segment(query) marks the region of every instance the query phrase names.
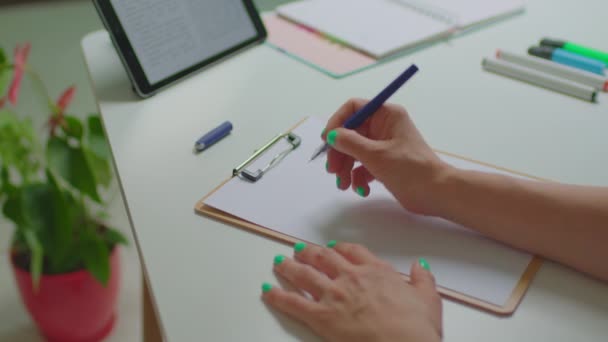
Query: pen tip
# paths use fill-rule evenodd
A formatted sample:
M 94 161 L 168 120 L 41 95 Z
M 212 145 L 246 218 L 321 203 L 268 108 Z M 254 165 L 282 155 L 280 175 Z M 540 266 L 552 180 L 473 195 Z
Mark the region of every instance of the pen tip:
M 315 152 L 310 159 L 309 162 L 311 162 L 315 159 L 316 159 L 317 156 L 321 154 L 320 153 L 318 149 L 316 152 L 315 150 Z
M 317 158 L 320 155 L 324 152 L 326 151 L 328 145 L 324 144 L 319 148 L 317 149 L 309 161 L 310 162 Z

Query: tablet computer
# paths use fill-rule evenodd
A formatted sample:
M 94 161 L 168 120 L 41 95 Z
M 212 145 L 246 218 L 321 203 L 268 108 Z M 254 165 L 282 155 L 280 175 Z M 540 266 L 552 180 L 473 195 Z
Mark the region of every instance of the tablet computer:
M 99 14 L 125 67 L 136 93 L 143 97 L 147 97 L 168 86 L 200 70 L 247 47 L 265 41 L 266 31 L 252 0 L 93 0 Z

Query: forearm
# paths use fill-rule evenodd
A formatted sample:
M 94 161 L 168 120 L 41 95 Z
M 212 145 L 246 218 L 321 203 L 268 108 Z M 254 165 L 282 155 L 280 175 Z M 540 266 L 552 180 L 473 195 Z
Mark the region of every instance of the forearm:
M 434 191 L 436 207 L 435 214 L 446 219 L 459 223 L 492 238 L 522 249 L 557 261 L 608 282 L 608 188 L 588 187 L 524 180 L 500 175 L 454 169 L 450 168 L 438 181 L 438 185 Z

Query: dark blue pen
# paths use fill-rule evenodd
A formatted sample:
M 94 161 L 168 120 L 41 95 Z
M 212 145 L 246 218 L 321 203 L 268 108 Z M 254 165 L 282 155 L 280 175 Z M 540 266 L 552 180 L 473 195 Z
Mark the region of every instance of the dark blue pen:
M 358 111 L 351 116 L 344 124 L 343 127 L 349 129 L 355 129 L 360 126 L 370 117 L 406 82 L 419 70 L 416 65 L 412 65 L 407 69 L 392 82 L 374 98 Z M 315 152 L 310 160 L 313 160 L 324 152 L 330 147 L 326 142 Z
M 228 121 L 226 121 L 216 128 L 207 133 L 196 141 L 194 148 L 195 152 L 200 152 L 206 149 L 210 146 L 214 144 L 229 134 L 233 128 L 232 124 Z

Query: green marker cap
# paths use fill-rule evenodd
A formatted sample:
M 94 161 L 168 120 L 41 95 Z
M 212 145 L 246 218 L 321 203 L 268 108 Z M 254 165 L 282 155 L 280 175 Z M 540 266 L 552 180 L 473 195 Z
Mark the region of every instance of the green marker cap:
M 567 51 L 583 56 L 597 60 L 603 62 L 608 68 L 608 53 L 604 52 L 581 45 L 570 42 L 559 40 L 546 38 L 541 40 L 540 45 L 548 47 L 561 48 Z

